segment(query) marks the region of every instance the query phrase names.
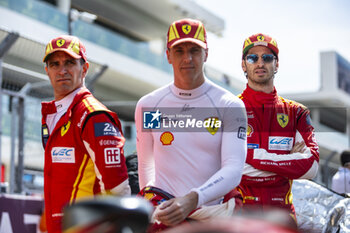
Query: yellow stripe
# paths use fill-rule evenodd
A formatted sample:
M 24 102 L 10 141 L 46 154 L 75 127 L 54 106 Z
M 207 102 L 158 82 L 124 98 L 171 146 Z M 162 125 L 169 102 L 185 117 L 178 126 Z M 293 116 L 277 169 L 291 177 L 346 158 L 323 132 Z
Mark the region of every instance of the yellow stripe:
M 236 190 L 237 188 L 237 192 L 238 190 L 241 195 L 243 199 L 243 203 L 245 203 L 245 200 L 243 192 L 240 188 L 237 187 Z
M 94 98 L 90 97 L 89 97 L 85 99 L 86 101 L 84 103 L 88 108 L 90 111 L 90 112 L 95 111 L 107 111 L 107 109 L 98 101 Z M 91 107 L 91 110 L 90 109 Z
M 83 102 L 87 108 L 88 108 L 89 112 L 93 112 L 94 110 L 90 104 L 85 100 L 87 99 L 83 99 Z
M 52 42 L 50 42 L 47 46 L 46 50 L 46 54 L 47 54 L 54 49 L 52 47 Z
M 251 40 L 249 38 L 245 40 L 245 44 L 244 47 L 245 49 L 248 45 L 252 44 Z
M 71 50 L 71 49 L 74 45 L 75 43 L 75 39 L 73 39 L 67 49 Z
M 175 25 L 175 23 L 173 23 L 172 27 L 173 27 L 176 38 L 179 38 L 179 35 L 177 29 Z
M 194 38 L 198 38 L 198 36 L 200 32 L 202 29 L 202 24 L 199 24 L 196 32 L 194 36 Z
M 83 169 L 85 162 L 87 159 L 87 155 L 85 154 L 82 162 L 80 166 L 79 171 L 74 184 L 73 187 L 72 194 L 71 192 L 70 204 L 72 204 L 74 200 L 74 195 L 78 187 L 78 184 L 83 171 Z
M 291 190 L 292 192 L 292 186 L 293 182 L 294 181 L 290 180 L 289 181 L 290 186 L 288 191 L 285 197 L 285 204 L 292 204 L 293 202 L 293 196 Z
M 94 164 L 90 158 L 89 158 L 86 166 L 83 172 L 81 181 L 79 185 L 78 186 L 78 191 L 76 195 L 76 199 L 79 199 L 85 197 L 92 196 L 94 195 L 93 191 L 96 178 L 94 167 Z

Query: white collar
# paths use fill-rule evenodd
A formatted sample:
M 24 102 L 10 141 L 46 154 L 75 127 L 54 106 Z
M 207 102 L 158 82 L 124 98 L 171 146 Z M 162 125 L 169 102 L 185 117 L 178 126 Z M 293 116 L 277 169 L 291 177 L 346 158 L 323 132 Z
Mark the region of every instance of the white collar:
M 198 97 L 202 95 L 206 92 L 207 92 L 210 87 L 210 82 L 212 82 L 205 78 L 205 80 L 203 84 L 198 87 L 194 89 L 188 90 L 184 90 L 177 87 L 176 87 L 174 83 L 171 84 L 170 87 L 171 90 L 174 95 L 180 98 L 185 99 L 193 99 Z

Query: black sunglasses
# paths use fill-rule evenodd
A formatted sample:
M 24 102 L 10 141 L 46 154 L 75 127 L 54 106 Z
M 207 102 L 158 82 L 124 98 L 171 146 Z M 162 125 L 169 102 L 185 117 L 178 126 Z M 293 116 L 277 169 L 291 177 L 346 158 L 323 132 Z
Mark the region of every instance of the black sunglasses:
M 259 56 L 256 54 L 248 54 L 246 57 L 247 62 L 251 64 L 253 64 L 257 62 L 259 58 Z M 271 63 L 276 57 L 272 54 L 263 54 L 261 57 L 263 59 L 264 63 Z

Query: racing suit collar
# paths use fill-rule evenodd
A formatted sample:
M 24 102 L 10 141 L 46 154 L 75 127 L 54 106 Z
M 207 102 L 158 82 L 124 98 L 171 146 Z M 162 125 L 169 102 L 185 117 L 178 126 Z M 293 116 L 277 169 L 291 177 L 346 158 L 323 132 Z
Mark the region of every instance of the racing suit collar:
M 79 101 L 81 99 L 86 95 L 89 94 L 91 94 L 89 90 L 85 87 L 81 87 L 77 93 L 75 95 L 73 100 L 68 109 L 66 114 L 64 116 L 65 118 L 69 118 L 71 115 L 71 110 Z M 41 108 L 43 118 L 42 119 L 43 123 L 45 123 L 46 116 L 49 114 L 52 114 L 57 112 L 55 101 L 54 100 L 52 101 L 47 102 L 43 102 L 41 103 L 42 107 L 42 110 Z
M 243 95 L 247 98 L 252 100 L 256 103 L 262 104 L 266 104 L 274 102 L 278 97 L 277 92 L 275 86 L 274 89 L 271 93 L 267 93 L 256 91 L 249 87 L 247 83 L 247 85 L 246 88 L 243 93 Z
M 184 90 L 177 87 L 176 87 L 174 83 L 171 84 L 170 87 L 171 90 L 174 95 L 179 98 L 184 99 L 193 99 L 198 97 L 202 95 L 207 92 L 207 91 L 210 87 L 210 82 L 206 77 L 204 83 L 200 86 L 194 89 L 190 90 Z

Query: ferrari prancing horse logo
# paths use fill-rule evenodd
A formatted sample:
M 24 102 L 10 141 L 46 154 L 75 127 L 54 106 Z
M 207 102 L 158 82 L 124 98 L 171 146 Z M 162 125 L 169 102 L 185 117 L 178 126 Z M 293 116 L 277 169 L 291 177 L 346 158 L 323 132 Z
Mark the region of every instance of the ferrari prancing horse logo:
M 63 137 L 67 132 L 71 124 L 71 121 L 69 121 L 61 127 L 61 136 Z
M 287 114 L 279 113 L 277 115 L 277 120 L 279 124 L 282 128 L 286 127 L 289 121 L 289 116 Z
M 219 118 L 215 117 L 211 117 L 207 118 L 203 121 L 208 121 L 209 119 L 210 123 L 208 128 L 207 126 L 206 128 L 211 135 L 215 135 L 218 130 L 218 127 L 215 126 L 216 124 L 219 120 Z
M 59 39 L 58 41 L 57 39 L 56 45 L 59 47 L 63 46 L 65 44 L 65 40 L 63 39 Z
M 182 30 L 186 35 L 190 33 L 191 31 L 191 25 L 185 24 L 186 25 L 182 25 Z

